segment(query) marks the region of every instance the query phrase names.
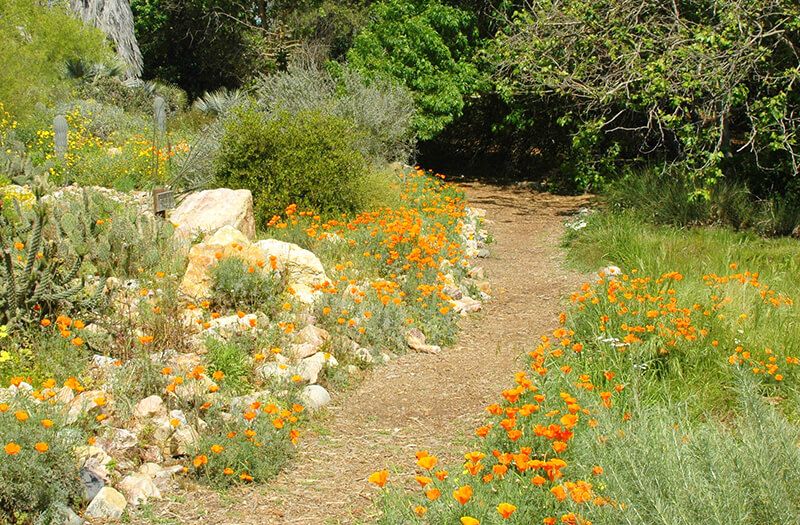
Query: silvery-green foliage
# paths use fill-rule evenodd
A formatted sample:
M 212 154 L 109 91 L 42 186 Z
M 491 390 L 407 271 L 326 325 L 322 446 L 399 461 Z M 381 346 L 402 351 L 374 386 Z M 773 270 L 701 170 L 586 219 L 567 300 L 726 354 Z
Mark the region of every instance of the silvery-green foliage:
M 382 78 L 367 79 L 353 70 L 345 69 L 334 75 L 326 71 L 310 68 L 290 67 L 288 71 L 261 77 L 256 85 L 256 99 L 260 108 L 267 113 L 286 111 L 293 114 L 308 110 L 328 112 L 353 123 L 360 133 L 359 146 L 366 156 L 376 162 L 400 160 L 408 160 L 414 150 L 414 136 L 411 123 L 414 112 L 414 105 L 411 93 L 404 87 Z
M 226 88 L 222 88 L 216 91 L 204 94 L 194 102 L 193 107 L 198 110 L 216 116 L 225 116 L 229 110 L 247 100 L 247 96 L 242 90 L 229 90 Z

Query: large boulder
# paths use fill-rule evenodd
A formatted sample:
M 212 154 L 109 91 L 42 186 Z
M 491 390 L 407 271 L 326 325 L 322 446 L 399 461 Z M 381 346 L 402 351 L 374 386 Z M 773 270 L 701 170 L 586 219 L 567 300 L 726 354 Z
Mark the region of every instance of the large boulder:
M 255 266 L 259 261 L 263 263 L 262 254 L 257 250 L 250 249 L 250 242 L 244 234 L 235 228 L 228 225 L 219 229 L 208 239 L 191 247 L 189 253 L 187 270 L 180 285 L 180 291 L 187 296 L 197 299 L 210 296 L 211 288 L 209 269 L 218 262 L 218 256 L 227 257 L 236 256 Z
M 262 240 L 251 244 L 245 235 L 231 226 L 224 226 L 203 242 L 195 245 L 190 249 L 188 267 L 179 288 L 184 295 L 197 299 L 209 297 L 211 292 L 209 270 L 221 258 L 236 256 L 260 271 L 267 272 L 272 271 L 273 260 L 277 270 L 285 274 L 288 286 L 294 290 L 296 298 L 307 304 L 313 303 L 315 287 L 329 281 L 321 262 L 313 253 L 294 244 L 273 239 Z
M 234 190 L 223 188 L 202 191 L 188 195 L 179 206 L 172 211 L 169 219 L 176 225 L 175 236 L 181 240 L 188 240 L 199 234 L 214 232 L 225 226 L 230 226 L 240 231 L 248 238 L 253 238 L 255 234 L 255 226 L 252 195 L 250 191 L 245 189 Z
M 274 239 L 267 239 L 256 242 L 253 246 L 260 250 L 265 260 L 275 257 L 279 269 L 287 271 L 287 284 L 295 291 L 295 296 L 304 303 L 313 303 L 315 285 L 320 285 L 329 280 L 322 264 L 315 254 L 294 244 Z

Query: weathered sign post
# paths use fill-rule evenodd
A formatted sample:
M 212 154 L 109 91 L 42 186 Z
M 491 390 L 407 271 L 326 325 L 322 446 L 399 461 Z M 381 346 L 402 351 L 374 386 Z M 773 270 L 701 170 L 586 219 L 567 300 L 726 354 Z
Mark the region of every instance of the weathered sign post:
M 166 211 L 175 207 L 174 191 L 163 188 L 158 188 L 153 190 L 154 213 L 159 217 L 166 218 Z

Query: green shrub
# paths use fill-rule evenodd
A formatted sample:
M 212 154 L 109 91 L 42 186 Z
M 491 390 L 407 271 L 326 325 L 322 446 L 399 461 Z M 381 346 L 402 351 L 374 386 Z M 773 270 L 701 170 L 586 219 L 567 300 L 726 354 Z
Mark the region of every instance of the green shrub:
M 247 188 L 252 192 L 257 220 L 263 227 L 274 214 L 280 213 L 292 203 L 327 215 L 360 210 L 365 203 L 361 186 L 368 173 L 368 162 L 355 145 L 358 133 L 351 123 L 318 110 L 302 111 L 295 114 L 284 112 L 268 116 L 251 105 L 237 110 L 227 122 L 217 162 L 217 180 L 220 185 L 236 189 Z
M 0 39 L 3 43 L 0 53 L 0 97 L 9 112 L 20 118 L 29 112 L 37 102 L 49 103 L 54 95 L 65 95 L 69 86 L 62 76 L 67 60 L 80 58 L 92 61 L 110 59 L 111 54 L 104 40 L 104 36 L 98 29 L 92 28 L 69 16 L 65 3 L 59 2 L 53 4 L 33 2 L 29 0 L 0 0 Z
M 248 311 L 258 310 L 271 315 L 278 310 L 285 287 L 285 282 L 278 272 L 247 265 L 243 260 L 233 257 L 221 259 L 210 271 L 214 303 L 223 308 L 244 309 Z
M 5 449 L 0 451 L 0 481 L 0 523 L 50 523 L 57 506 L 64 505 L 69 506 L 80 503 L 83 498 L 83 488 L 78 473 L 78 464 L 72 449 L 84 439 L 83 434 L 76 428 L 64 428 L 63 416 L 59 410 L 49 409 L 48 403 L 36 404 L 26 396 L 20 395 L 8 401 L 4 411 L 0 411 L 0 446 Z M 47 428 L 41 422 L 46 419 L 53 421 L 53 425 Z

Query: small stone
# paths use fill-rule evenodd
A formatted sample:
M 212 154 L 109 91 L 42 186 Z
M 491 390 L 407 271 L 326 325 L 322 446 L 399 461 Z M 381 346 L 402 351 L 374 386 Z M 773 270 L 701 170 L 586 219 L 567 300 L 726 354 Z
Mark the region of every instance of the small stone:
M 128 505 L 137 506 L 150 500 L 155 499 L 160 499 L 162 496 L 160 491 L 148 474 L 139 473 L 127 476 L 120 481 L 117 486 L 125 494 Z
M 95 354 L 92 359 L 92 363 L 98 368 L 105 370 L 109 370 L 113 368 L 116 361 L 113 357 L 106 356 Z
M 91 469 L 85 467 L 80 469 L 79 474 L 82 483 L 84 487 L 84 491 L 85 501 L 92 501 L 95 497 L 105 485 L 105 479 Z
M 51 523 L 54 525 L 83 525 L 84 521 L 69 507 L 61 503 L 56 503 L 53 508 L 53 520 Z
M 440 352 L 441 348 L 437 345 L 432 345 L 426 344 L 426 337 L 418 328 L 414 328 L 405 333 L 407 343 L 410 348 L 418 352 L 436 354 Z
M 297 367 L 297 374 L 301 376 L 305 380 L 312 384 L 317 382 L 319 373 L 322 371 L 323 366 L 320 360 L 316 359 L 312 356 L 301 361 Z
M 356 366 L 351 364 L 347 366 L 346 371 L 347 369 L 348 374 L 353 375 L 357 375 L 359 372 L 359 368 Z
M 598 275 L 611 276 L 619 275 L 623 272 L 618 266 L 610 265 L 603 268 L 598 271 Z
M 88 506 L 85 513 L 85 517 L 90 518 L 117 519 L 121 517 L 123 512 L 127 505 L 125 497 L 119 491 L 107 486 L 102 488 Z
M 307 358 L 315 354 L 320 345 L 315 345 L 311 343 L 306 342 L 302 343 L 289 345 L 289 350 L 293 357 L 297 359 L 302 359 Z
M 153 395 L 141 400 L 136 406 L 134 410 L 134 418 L 141 419 L 152 418 L 165 415 L 166 411 L 162 398 L 157 395 Z
M 140 459 L 144 462 L 160 463 L 163 459 L 163 454 L 162 456 L 161 450 L 158 446 L 150 445 L 146 445 L 139 448 L 139 455 Z
M 481 303 L 467 296 L 465 296 L 460 299 L 454 301 L 454 310 L 459 313 L 463 315 L 480 310 L 482 307 Z
M 331 400 L 330 394 L 328 392 L 325 388 L 319 385 L 308 385 L 301 391 L 301 398 L 305 401 L 306 407 L 312 410 L 317 410 L 328 404 Z
M 138 446 L 138 437 L 133 433 L 127 430 L 118 428 L 113 428 L 112 433 L 111 440 L 104 440 L 103 449 L 111 456 L 118 459 L 132 456 L 135 450 Z
M 314 353 L 329 339 L 330 335 L 326 330 L 313 325 L 309 324 L 297 333 L 296 338 L 297 343 L 301 344 L 305 343 L 311 345 L 314 349 Z
M 366 363 L 372 363 L 374 359 L 372 354 L 369 349 L 361 347 L 357 349 L 355 353 L 357 357 L 361 360 Z

